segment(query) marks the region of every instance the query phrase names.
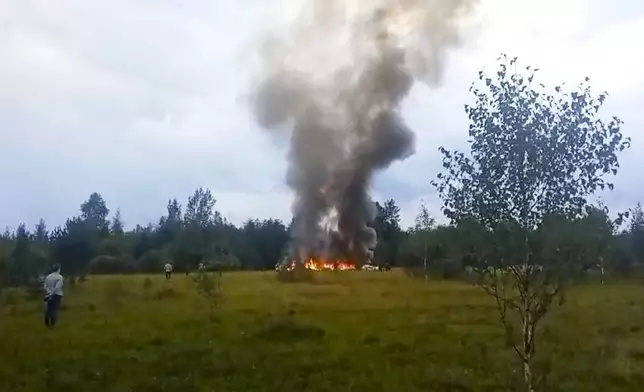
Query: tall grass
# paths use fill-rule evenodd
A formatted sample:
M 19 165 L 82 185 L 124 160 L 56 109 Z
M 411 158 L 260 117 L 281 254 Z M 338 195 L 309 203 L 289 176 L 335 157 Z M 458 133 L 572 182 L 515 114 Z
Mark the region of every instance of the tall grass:
M 314 283 L 283 284 L 271 273 L 227 273 L 221 278 L 225 299 L 216 309 L 222 320 L 214 329 L 208 310 L 190 278 L 178 275 L 166 283 L 162 275 L 93 277 L 79 290 L 67 291 L 58 327 L 48 331 L 42 324 L 42 304 L 11 293 L 10 306 L 0 307 L 0 390 L 5 391 L 235 391 L 461 391 L 514 391 L 513 354 L 505 344 L 492 304 L 476 287 L 456 282 L 409 279 L 402 271 L 377 272 L 316 273 Z M 540 357 L 543 368 L 550 367 L 549 391 L 640 391 L 644 375 L 644 285 L 611 283 L 603 285 L 587 284 L 573 290 L 566 304 L 558 309 L 545 327 Z M 170 295 L 156 296 L 161 291 L 174 293 Z

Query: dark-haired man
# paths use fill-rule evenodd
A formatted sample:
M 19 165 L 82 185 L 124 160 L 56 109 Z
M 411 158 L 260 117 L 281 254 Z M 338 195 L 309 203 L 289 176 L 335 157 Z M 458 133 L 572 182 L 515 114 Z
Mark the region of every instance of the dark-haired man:
M 51 273 L 45 277 L 43 286 L 45 291 L 45 296 L 44 300 L 46 305 L 45 314 L 45 325 L 51 328 L 56 324 L 63 294 L 62 290 L 64 281 L 63 277 L 60 273 L 60 265 L 55 265 L 53 268 Z

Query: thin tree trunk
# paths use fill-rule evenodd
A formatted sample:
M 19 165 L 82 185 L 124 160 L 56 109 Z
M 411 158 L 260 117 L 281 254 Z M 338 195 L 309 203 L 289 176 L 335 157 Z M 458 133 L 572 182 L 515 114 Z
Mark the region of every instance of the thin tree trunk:
M 427 267 L 427 263 L 426 256 L 424 258 L 424 278 L 426 282 L 428 279 Z
M 531 366 L 529 361 L 525 360 L 524 359 L 523 368 L 524 378 L 524 382 L 526 386 L 526 391 L 529 392 L 535 392 L 533 385 L 533 378 Z
M 525 386 L 527 392 L 534 392 L 534 381 L 531 364 L 534 351 L 534 347 L 532 319 L 530 312 L 526 305 L 525 310 L 525 315 L 523 319 L 522 326 L 523 343 L 522 348 L 523 354 L 522 358 L 523 364 L 523 373 Z
M 424 261 L 423 259 L 424 277 L 426 283 L 428 280 L 427 261 L 427 240 L 425 237 L 424 242 Z

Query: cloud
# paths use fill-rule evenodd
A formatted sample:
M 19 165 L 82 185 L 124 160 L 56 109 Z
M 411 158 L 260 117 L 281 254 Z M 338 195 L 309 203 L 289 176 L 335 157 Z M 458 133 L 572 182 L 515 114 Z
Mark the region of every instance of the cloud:
M 246 90 L 251 67 L 250 44 L 269 1 L 197 0 L 188 3 L 118 0 L 104 4 L 75 0 L 53 2 L 8 0 L 0 3 L 0 181 L 0 225 L 16 226 L 21 221 L 33 226 L 41 216 L 54 226 L 78 211 L 79 205 L 93 190 L 102 193 L 112 210 L 120 207 L 127 224 L 146 223 L 163 213 L 168 199 L 176 196 L 185 204 L 188 195 L 198 186 L 211 187 L 222 213 L 237 224 L 252 216 L 290 218 L 290 193 L 284 184 L 285 152 L 283 140 L 273 139 L 257 127 L 240 97 Z M 466 47 L 451 55 L 443 86 L 434 90 L 417 85 L 402 111 L 418 135 L 417 154 L 378 175 L 375 186 L 376 198 L 395 197 L 403 209 L 403 226 L 412 224 L 421 199 L 425 199 L 434 213 L 439 215 L 440 205 L 429 183 L 440 166 L 437 146 L 463 147 L 467 134 L 463 104 L 469 100 L 467 89 L 480 67 L 491 64 L 501 51 L 518 56 L 525 62 L 540 67 L 548 81 L 577 81 L 588 74 L 599 90 L 607 89 L 611 94 L 605 109 L 625 119 L 624 131 L 634 138 L 634 148 L 624 155 L 615 193 L 605 196 L 609 205 L 622 209 L 635 203 L 641 191 L 637 173 L 643 146 L 638 132 L 644 125 L 644 78 L 640 70 L 644 55 L 636 39 L 644 35 L 644 7 L 639 2 L 624 0 L 609 4 L 598 0 L 545 0 L 534 4 L 509 0 L 485 0 Z

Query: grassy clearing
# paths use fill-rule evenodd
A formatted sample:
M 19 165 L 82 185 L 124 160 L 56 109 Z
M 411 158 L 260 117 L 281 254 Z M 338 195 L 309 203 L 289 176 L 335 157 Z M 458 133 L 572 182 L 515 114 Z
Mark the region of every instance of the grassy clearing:
M 0 391 L 240 391 L 510 391 L 515 381 L 513 354 L 506 346 L 491 303 L 476 288 L 461 283 L 413 281 L 397 271 L 386 273 L 356 271 L 318 274 L 314 283 L 278 283 L 274 273 L 231 273 L 223 275 L 222 323 L 211 323 L 205 300 L 197 295 L 190 279 L 178 274 L 167 284 L 162 276 L 90 277 L 88 282 L 67 290 L 59 327 L 48 331 L 42 324 L 42 302 L 38 299 L 28 299 L 16 292 L 5 293 L 0 322 Z M 644 286 L 635 284 L 585 285 L 575 290 L 546 326 L 540 354 L 552 362 L 551 390 L 572 391 L 639 391 L 644 380 Z

